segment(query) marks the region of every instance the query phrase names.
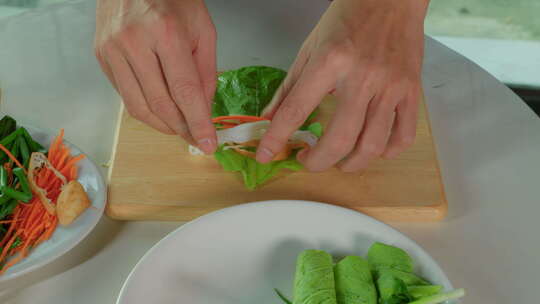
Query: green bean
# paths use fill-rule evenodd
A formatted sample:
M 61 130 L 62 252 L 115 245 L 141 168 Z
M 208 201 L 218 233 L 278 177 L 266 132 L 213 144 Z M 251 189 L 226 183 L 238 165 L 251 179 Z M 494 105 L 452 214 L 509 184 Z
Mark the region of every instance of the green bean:
M 7 196 L 19 201 L 25 202 L 26 203 L 30 201 L 32 197 L 32 195 L 30 194 L 15 190 L 14 188 L 8 187 L 4 187 L 0 189 L 6 197 Z
M 27 130 L 23 127 L 21 127 L 23 135 L 27 143 L 29 148 L 30 148 L 31 152 L 44 152 L 46 151 L 43 146 L 33 139 Z
M 18 147 L 18 149 L 20 152 L 22 160 L 22 164 L 26 167 L 27 167 L 27 164 L 30 158 L 30 155 L 29 148 L 23 136 L 19 136 L 17 139 Z
M 0 188 L 3 187 L 7 186 L 7 170 L 2 166 L 0 166 Z
M 22 128 L 19 128 L 7 136 L 0 140 L 0 144 L 6 147 L 6 145 L 10 143 L 15 140 L 18 136 L 22 134 L 23 132 Z
M 13 174 L 16 175 L 21 186 L 22 192 L 26 194 L 32 195 L 32 192 L 26 175 L 23 169 L 21 168 L 17 168 L 13 169 Z

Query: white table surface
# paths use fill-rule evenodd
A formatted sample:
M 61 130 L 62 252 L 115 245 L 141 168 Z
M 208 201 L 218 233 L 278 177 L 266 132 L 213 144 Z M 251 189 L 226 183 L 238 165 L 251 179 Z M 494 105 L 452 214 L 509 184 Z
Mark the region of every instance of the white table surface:
M 463 303 L 537 303 L 540 244 L 538 215 L 540 211 L 540 119 L 511 91 L 473 63 L 431 39 L 427 39 L 424 72 L 424 86 L 450 210 L 448 218 L 440 223 L 413 224 L 397 223 L 393 225 L 423 246 L 440 264 L 456 287 L 466 287 L 469 294 Z M 64 127 L 68 138 L 83 149 L 97 162 L 104 163 L 109 160 L 118 108 L 118 98 L 99 71 L 92 50 L 94 1 L 75 1 L 0 21 L 0 87 L 4 89 L 3 113 L 9 113 L 24 122 L 52 130 Z M 58 260 L 33 273 L 3 284 L 0 288 L 0 303 L 64 304 L 73 303 L 114 303 L 123 281 L 139 258 L 157 241 L 182 223 L 135 222 L 122 223 L 103 218 L 94 232 L 76 248 Z M 293 59 L 299 45 L 326 5 L 326 0 L 304 0 L 300 1 L 208 0 L 219 34 L 219 67 L 223 69 L 252 64 L 267 64 L 286 68 Z

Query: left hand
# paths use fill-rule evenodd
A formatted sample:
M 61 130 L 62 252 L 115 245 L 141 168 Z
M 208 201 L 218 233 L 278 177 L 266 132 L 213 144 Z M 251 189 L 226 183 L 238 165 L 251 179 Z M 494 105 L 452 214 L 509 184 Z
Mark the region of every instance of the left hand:
M 418 109 L 421 92 L 421 68 L 423 56 L 423 24 L 429 0 L 334 0 L 303 45 L 285 80 L 265 113 L 266 117 L 272 117 L 272 124 L 260 143 L 257 153 L 257 160 L 262 163 L 269 162 L 275 154 L 282 150 L 291 134 L 298 129 L 328 93 L 333 93 L 339 101 L 336 111 L 317 146 L 299 153 L 298 158 L 310 171 L 322 171 L 336 164 L 342 170 L 348 172 L 365 169 L 370 161 L 380 156 L 394 158 L 414 142 Z

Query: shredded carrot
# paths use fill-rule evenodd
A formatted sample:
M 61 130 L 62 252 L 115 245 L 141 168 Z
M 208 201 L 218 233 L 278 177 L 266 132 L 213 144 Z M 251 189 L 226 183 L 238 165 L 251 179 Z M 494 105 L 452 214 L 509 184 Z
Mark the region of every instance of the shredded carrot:
M 216 123 L 229 120 L 236 120 L 242 122 L 252 122 L 268 120 L 267 118 L 255 116 L 239 115 L 233 115 L 229 116 L 221 116 L 213 118 L 211 122 Z

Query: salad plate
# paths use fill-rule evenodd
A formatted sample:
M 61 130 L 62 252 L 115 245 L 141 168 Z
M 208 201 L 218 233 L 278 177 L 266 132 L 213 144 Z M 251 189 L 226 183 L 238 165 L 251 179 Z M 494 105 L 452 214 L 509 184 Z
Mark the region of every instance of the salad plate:
M 78 171 L 78 176 L 77 180 L 84 188 L 90 201 L 90 206 L 71 223 L 67 226 L 58 225 L 54 232 L 50 238 L 29 251 L 29 255 L 16 264 L 9 268 L 4 274 L 0 275 L 0 284 L 35 270 L 55 260 L 70 250 L 83 240 L 94 228 L 102 216 L 105 207 L 106 199 L 106 186 L 98 167 L 95 163 L 86 156 L 77 163 Z M 34 127 L 24 126 L 35 141 L 39 143 L 48 149 L 50 144 L 56 136 L 43 131 Z M 85 154 L 81 150 L 64 139 L 64 143 L 70 150 L 72 155 Z
M 267 201 L 240 205 L 220 210 L 201 217 L 172 232 L 158 243 L 138 262 L 125 282 L 117 300 L 117 304 L 161 303 L 226 304 L 279 303 L 280 299 L 276 297 L 275 288 L 287 295 L 292 295 L 295 264 L 299 253 L 307 249 L 325 250 L 337 258 L 352 255 L 366 256 L 369 247 L 378 241 L 401 248 L 407 252 L 415 262 L 415 273 L 434 284 L 441 285 L 444 290 L 452 290 L 452 285 L 437 263 L 416 243 L 391 227 L 368 216 L 352 210 L 321 203 L 302 201 Z

